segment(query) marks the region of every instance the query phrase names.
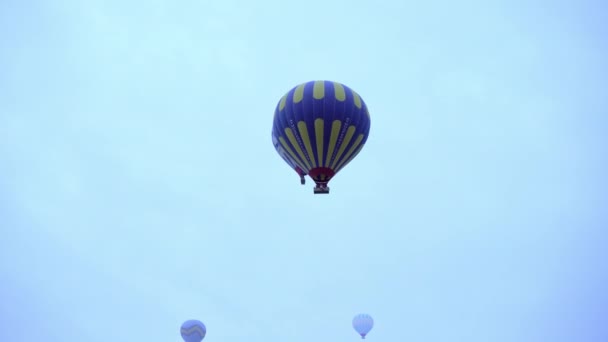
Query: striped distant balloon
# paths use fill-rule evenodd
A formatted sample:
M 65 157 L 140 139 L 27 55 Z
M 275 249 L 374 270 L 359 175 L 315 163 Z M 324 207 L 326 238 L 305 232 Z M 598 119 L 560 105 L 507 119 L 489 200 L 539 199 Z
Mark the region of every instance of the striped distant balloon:
M 182 324 L 181 329 L 181 336 L 185 342 L 201 342 L 204 338 L 206 334 L 206 328 L 204 324 L 200 321 L 196 320 L 188 320 Z
M 288 165 L 300 175 L 302 184 L 304 184 L 304 176 L 308 175 L 316 184 L 314 193 L 325 194 L 329 192 L 328 182 L 360 153 L 367 140 L 370 129 L 370 117 L 366 104 L 355 91 L 340 83 L 329 81 L 310 81 L 294 87 L 281 98 L 275 109 L 272 131 L 272 141 L 277 152 Z
M 365 337 L 370 331 L 373 328 L 374 322 L 371 316 L 366 314 L 357 314 L 353 319 L 352 323 L 353 327 L 357 333 L 361 336 L 362 339 L 365 339 Z

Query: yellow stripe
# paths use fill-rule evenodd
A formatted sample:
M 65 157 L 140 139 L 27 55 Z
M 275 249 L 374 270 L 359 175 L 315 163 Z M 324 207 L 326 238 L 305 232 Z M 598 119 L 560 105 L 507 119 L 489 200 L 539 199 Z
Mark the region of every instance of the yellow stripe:
M 304 121 L 300 121 L 299 123 L 298 121 L 298 129 L 301 137 L 303 141 L 308 154 L 310 158 L 312 163 L 312 167 L 315 168 L 316 166 L 316 162 L 312 149 L 311 143 L 308 132 L 306 123 Z
M 295 92 L 294 91 L 293 102 L 296 103 L 302 101 L 303 97 L 304 88 L 305 84 L 300 84 L 302 85 L 297 86 Z
M 342 84 L 335 82 L 333 83 L 334 87 L 335 96 L 336 100 L 340 101 L 344 101 L 346 97 L 345 90 Z
M 314 84 L 313 93 L 313 97 L 316 99 L 323 99 L 324 97 L 324 89 L 325 91 L 324 85 L 325 85 L 324 81 L 316 81 Z
M 361 99 L 359 95 L 354 91 L 352 91 L 354 98 L 354 103 L 356 106 L 356 107 L 360 109 L 361 107 Z
M 285 95 L 281 98 L 279 106 L 279 111 L 284 109 L 286 104 L 287 95 Z
M 345 160 L 344 164 L 341 166 L 336 170 L 335 169 L 336 174 L 338 172 L 352 161 L 359 153 L 362 150 L 363 146 L 362 144 L 353 154 L 350 158 L 346 159 Z
M 287 151 L 292 158 L 292 161 L 301 168 L 304 169 L 305 169 L 304 165 L 295 154 L 291 148 L 289 146 L 283 137 L 281 137 L 283 136 L 279 137 L 279 140 L 284 149 Z
M 325 167 L 326 165 L 326 167 L 330 165 L 330 159 L 334 151 L 336 143 L 340 130 L 342 123 L 340 120 L 334 120 L 332 124 L 332 126 L 329 145 L 328 146 L 328 153 L 326 157 Z
M 285 127 L 285 132 L 288 138 L 292 145 L 296 150 L 301 159 L 305 164 L 308 171 L 311 167 L 304 153 L 299 145 L 291 128 L 287 127 L 286 129 Z
M 360 134 L 355 141 L 351 147 L 343 158 L 338 164 L 335 170 L 333 171 L 337 172 L 337 170 L 339 170 L 351 160 L 359 151 L 363 146 L 363 144 L 351 158 L 351 156 L 359 144 L 360 144 L 364 137 L 364 134 Z
M 351 125 L 347 130 L 345 137 L 341 144 L 337 154 L 330 168 L 334 169 L 341 156 L 344 152 L 349 143 L 353 136 L 357 128 L 353 125 Z
M 316 142 L 317 148 L 317 154 L 319 166 L 321 167 L 324 165 L 323 162 L 323 157 L 324 139 L 323 141 L 324 135 L 324 120 L 319 118 L 314 121 L 315 127 Z

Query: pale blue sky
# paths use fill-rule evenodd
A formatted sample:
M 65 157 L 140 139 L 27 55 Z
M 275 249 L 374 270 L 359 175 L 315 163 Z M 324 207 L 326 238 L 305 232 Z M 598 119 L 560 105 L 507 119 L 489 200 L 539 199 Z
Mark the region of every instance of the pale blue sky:
M 350 321 L 357 312 L 370 313 L 377 322 L 367 341 L 591 342 L 608 340 L 608 186 L 608 6 L 600 1 L 385 1 L 167 1 L 41 1 L 2 0 L 0 10 L 0 341 L 113 341 L 180 341 L 179 326 L 185 319 L 200 319 L 208 326 L 207 342 L 263 341 L 267 342 L 358 341 Z M 280 97 L 296 84 L 319 78 L 341 82 L 359 92 L 368 105 L 372 121 L 369 141 L 359 156 L 331 182 L 331 195 L 313 195 L 311 182 L 304 186 L 273 149 L 270 134 L 273 112 Z

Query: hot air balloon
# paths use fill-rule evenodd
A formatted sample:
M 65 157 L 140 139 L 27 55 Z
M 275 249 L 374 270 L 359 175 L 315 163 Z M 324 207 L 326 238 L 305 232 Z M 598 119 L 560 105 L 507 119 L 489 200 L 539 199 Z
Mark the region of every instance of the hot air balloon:
M 201 342 L 204 338 L 206 334 L 206 328 L 204 324 L 200 321 L 196 320 L 188 320 L 183 323 L 181 327 L 181 336 L 185 342 Z
M 357 333 L 361 336 L 362 339 L 365 339 L 366 336 L 373 327 L 374 322 L 371 316 L 367 314 L 357 314 L 353 319 L 352 323 L 353 327 Z
M 300 175 L 301 183 L 304 184 L 304 176 L 308 175 L 316 184 L 314 194 L 329 194 L 328 182 L 358 155 L 366 142 L 370 128 L 370 117 L 366 104 L 356 92 L 342 84 L 330 81 L 311 81 L 294 87 L 281 98 L 277 105 L 274 116 L 272 132 L 273 145 L 285 162 Z

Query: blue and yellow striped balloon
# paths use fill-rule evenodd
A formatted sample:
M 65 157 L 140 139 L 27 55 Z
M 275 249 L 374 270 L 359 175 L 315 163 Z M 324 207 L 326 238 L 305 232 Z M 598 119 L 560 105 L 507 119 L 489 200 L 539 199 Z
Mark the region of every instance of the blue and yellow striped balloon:
M 206 334 L 206 328 L 204 324 L 200 321 L 196 320 L 188 320 L 183 323 L 181 327 L 181 336 L 185 342 L 201 342 L 204 338 Z
M 329 81 L 311 81 L 297 86 L 292 89 L 280 99 L 275 111 L 272 133 L 272 139 L 276 150 L 289 166 L 302 175 L 307 175 L 316 182 L 315 193 L 329 193 L 328 182 L 343 168 L 358 155 L 367 140 L 370 128 L 370 116 L 366 105 L 360 96 L 350 88 L 340 83 Z

